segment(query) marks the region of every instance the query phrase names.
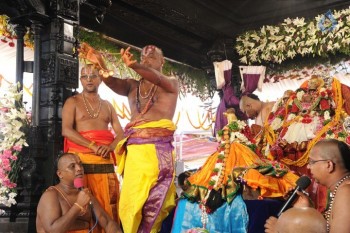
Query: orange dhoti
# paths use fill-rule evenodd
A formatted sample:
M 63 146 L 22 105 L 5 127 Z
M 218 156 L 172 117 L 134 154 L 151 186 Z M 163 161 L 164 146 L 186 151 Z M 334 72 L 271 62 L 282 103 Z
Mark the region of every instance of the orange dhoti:
M 66 138 L 65 140 L 64 151 L 67 152 L 77 154 L 80 158 L 84 167 L 84 184 L 98 201 L 103 209 L 108 213 L 110 217 L 119 223 L 118 209 L 119 183 L 115 172 L 114 161 L 114 155 L 107 159 L 105 159 L 100 156 L 95 155 L 91 149 L 78 145 Z M 98 145 L 109 145 L 114 139 L 113 134 L 107 130 L 92 130 L 90 131 L 79 132 L 83 137 L 95 142 Z M 96 233 L 105 232 L 102 228 L 97 225 L 93 232 Z

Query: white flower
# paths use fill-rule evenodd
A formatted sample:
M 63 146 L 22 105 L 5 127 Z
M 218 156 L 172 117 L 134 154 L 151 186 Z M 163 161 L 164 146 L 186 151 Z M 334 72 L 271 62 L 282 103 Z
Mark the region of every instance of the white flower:
M 298 91 L 296 95 L 298 100 L 302 100 L 302 98 L 305 93 L 305 92 L 301 90 L 302 91 Z
M 237 142 L 244 143 L 248 143 L 249 141 L 247 137 L 243 134 L 239 132 L 232 132 L 230 136 L 230 143 L 237 141 Z
M 326 138 L 325 136 L 326 139 L 331 139 L 335 138 L 335 134 L 333 133 L 331 134 L 326 134 Z
M 286 18 L 288 19 L 285 19 L 283 24 L 281 25 L 289 25 L 293 23 L 293 22 L 290 18 Z
M 289 114 L 288 118 L 287 116 L 287 121 L 289 121 L 293 120 L 296 116 L 295 114 Z
M 350 34 L 350 8 L 343 10 L 333 12 L 333 17 L 338 23 L 334 25 L 332 30 L 326 30 L 320 33 L 319 22 L 326 16 L 322 15 L 316 16 L 313 20 L 306 22 L 304 18 L 285 19 L 283 23 L 277 26 L 267 25 L 262 26 L 260 30 L 247 32 L 237 38 L 237 43 L 236 48 L 242 63 L 249 64 L 253 62 L 259 62 L 263 60 L 269 62 L 281 63 L 288 58 L 294 58 L 297 54 L 304 56 L 308 54 L 317 54 L 321 56 L 331 52 L 340 51 L 347 54 L 350 41 L 350 36 L 346 36 Z M 278 43 L 281 41 L 286 43 Z M 320 45 L 326 45 L 324 47 Z
M 298 18 L 297 16 L 297 18 L 293 20 L 293 24 L 298 27 L 301 27 L 305 25 L 306 23 L 305 24 L 305 19 L 303 18 Z
M 271 123 L 271 128 L 274 130 L 278 129 L 282 126 L 283 122 L 279 117 L 276 117 Z
M 248 62 L 247 61 L 247 57 L 245 56 L 241 58 L 240 57 L 240 62 L 247 64 Z
M 297 53 L 293 50 L 292 52 L 291 50 L 287 52 L 287 57 L 292 58 L 294 58 Z
M 245 128 L 247 124 L 243 121 L 239 120 L 237 120 L 237 123 L 240 130 L 244 129 Z
M 217 175 L 213 176 L 210 178 L 215 181 L 218 181 L 219 176 Z
M 325 111 L 324 114 L 324 119 L 326 120 L 330 120 L 331 119 L 329 111 Z

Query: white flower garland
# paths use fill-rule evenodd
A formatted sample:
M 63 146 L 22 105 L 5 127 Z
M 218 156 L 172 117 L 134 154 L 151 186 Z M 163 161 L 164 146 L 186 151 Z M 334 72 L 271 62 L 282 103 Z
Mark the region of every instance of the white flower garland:
M 318 15 L 313 21 L 305 22 L 305 18 L 285 19 L 283 23 L 277 26 L 264 26 L 258 31 L 253 31 L 247 32 L 237 38 L 236 50 L 240 56 L 240 61 L 246 64 L 268 62 L 281 63 L 287 59 L 293 59 L 296 55 L 300 55 L 304 56 L 310 54 L 322 56 L 326 55 L 330 53 L 339 52 L 349 54 L 348 48 L 350 44 L 350 30 L 350 8 L 339 11 L 327 12 L 326 14 Z M 331 21 L 330 25 L 326 24 Z

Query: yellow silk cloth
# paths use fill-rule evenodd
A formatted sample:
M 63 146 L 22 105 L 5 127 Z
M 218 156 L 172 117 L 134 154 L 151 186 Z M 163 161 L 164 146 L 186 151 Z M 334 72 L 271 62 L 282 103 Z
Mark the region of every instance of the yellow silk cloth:
M 162 133 L 161 137 L 162 136 L 168 136 L 163 134 L 164 130 L 166 130 L 172 133 L 176 130 L 176 127 L 173 122 L 167 119 L 162 119 L 158 121 L 150 121 L 146 122 L 144 121 L 140 121 L 132 123 L 130 123 L 126 126 L 125 131 L 129 128 L 135 129 L 136 130 L 135 134 L 139 137 L 142 138 L 160 136 L 156 134 L 158 134 Z M 122 175 L 125 165 L 126 155 L 126 146 L 128 138 L 136 135 L 127 135 L 124 139 L 119 142 L 115 150 L 116 156 L 117 165 L 118 167 L 117 172 Z M 152 133 L 150 134 L 150 130 L 152 130 Z
M 121 166 L 123 173 L 123 182 L 119 205 L 120 206 L 119 211 L 124 233 L 135 233 L 137 232 L 142 219 L 142 209 L 149 196 L 150 191 L 157 183 L 159 172 L 158 159 L 155 144 L 133 144 L 127 146 L 127 154 L 117 155 L 118 170 Z M 176 189 L 173 181 L 167 193 L 161 209 L 151 231 L 155 233 L 160 231 L 162 222 L 173 208 L 175 207 L 175 197 Z M 163 119 L 159 121 L 149 122 L 132 127 L 137 130 L 150 128 L 151 129 L 157 128 L 162 129 L 167 129 L 171 131 L 175 130 L 174 124 L 169 120 Z M 118 146 L 125 145 L 126 140 Z M 144 138 L 147 131 L 143 133 Z M 128 138 L 134 136 L 130 134 Z
M 223 183 L 218 186 L 223 188 L 224 197 L 228 202 L 232 201 L 238 189 L 237 184 L 234 179 L 240 175 L 244 179 L 248 186 L 254 189 L 259 188 L 261 197 L 282 197 L 288 190 L 290 188 L 294 187 L 296 180 L 300 177 L 288 171 L 283 177 L 277 177 L 261 174 L 258 170 L 248 167 L 253 167 L 257 165 L 266 163 L 259 158 L 251 149 L 240 143 L 234 142 L 230 145 L 230 152 L 225 163 L 224 176 L 222 182 Z M 218 158 L 219 152 L 215 152 L 210 156 L 202 167 L 198 171 L 188 178 L 188 180 L 191 186 L 186 192 L 187 196 L 197 197 L 201 200 L 203 200 L 207 194 L 212 172 L 215 167 Z M 237 173 L 241 170 L 241 174 Z
M 108 214 L 112 218 L 119 223 L 118 209 L 119 183 L 117 177 L 115 173 L 108 173 L 104 174 L 84 174 L 84 187 L 88 187 L 92 194 L 98 201 L 101 206 Z M 66 139 L 65 142 L 65 149 L 67 152 L 77 154 L 80 158 L 83 164 L 114 164 L 112 156 L 108 159 L 105 159 L 92 153 L 90 149 L 80 146 Z M 87 138 L 92 141 L 94 141 L 98 144 L 102 144 L 107 145 L 111 143 L 114 138 L 110 131 L 104 130 L 100 130 L 96 131 L 92 130 L 90 131 L 80 132 L 83 137 Z M 98 224 L 93 231 L 93 233 L 103 233 L 104 231 Z

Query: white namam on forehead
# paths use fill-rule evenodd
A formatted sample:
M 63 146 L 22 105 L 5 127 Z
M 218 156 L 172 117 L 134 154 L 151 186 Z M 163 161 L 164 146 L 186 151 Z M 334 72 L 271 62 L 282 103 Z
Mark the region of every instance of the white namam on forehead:
M 81 75 L 89 74 L 93 73 L 98 74 L 98 70 L 96 69 L 94 65 L 90 64 L 88 64 L 84 65 L 81 69 Z

